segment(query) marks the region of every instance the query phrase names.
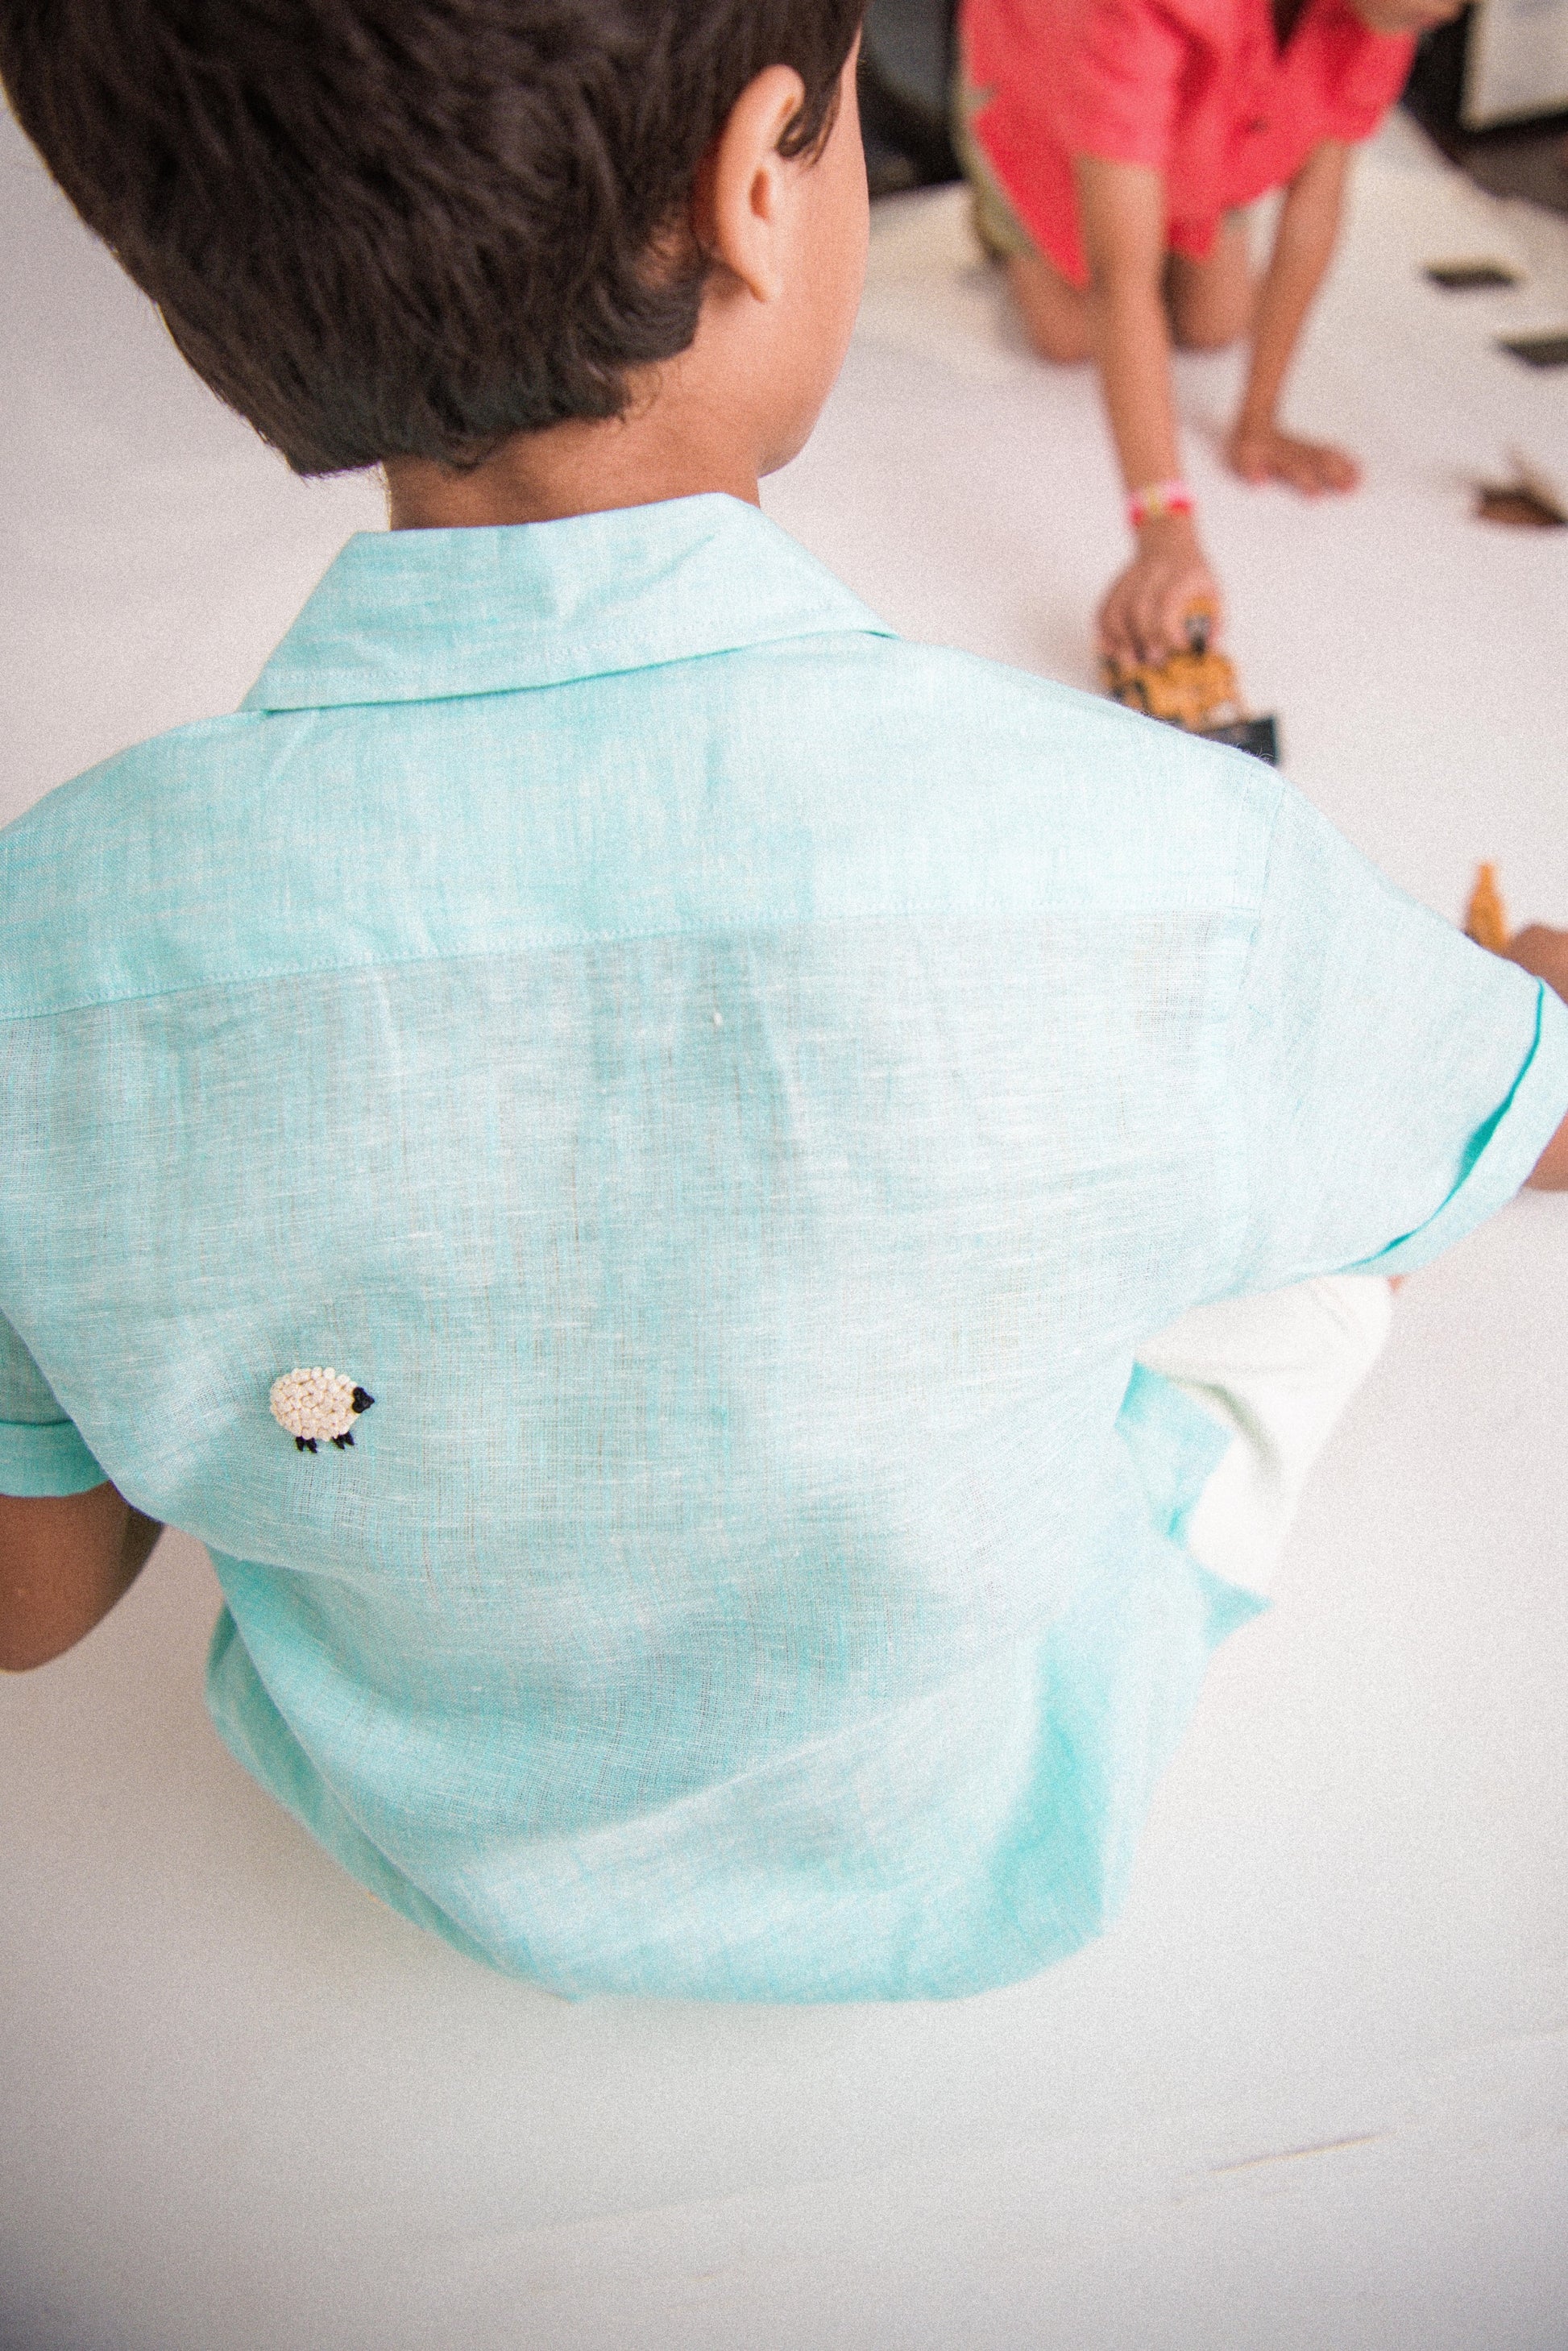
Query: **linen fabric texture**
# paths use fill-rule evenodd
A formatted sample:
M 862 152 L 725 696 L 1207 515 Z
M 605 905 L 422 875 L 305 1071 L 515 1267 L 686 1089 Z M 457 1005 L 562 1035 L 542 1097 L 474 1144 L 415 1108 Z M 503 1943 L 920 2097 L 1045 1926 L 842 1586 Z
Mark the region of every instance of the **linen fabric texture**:
M 1386 884 L 1270 769 L 1071 690 L 896 637 L 752 508 L 707 496 L 526 528 L 364 535 L 349 542 L 236 716 L 177 730 L 62 787 L 0 836 L 0 1489 L 61 1493 L 110 1476 L 137 1507 L 207 1544 L 225 1595 L 208 1670 L 212 1712 L 235 1754 L 369 1887 L 471 1954 L 559 1991 L 800 2001 L 965 1994 L 1030 1974 L 1094 1934 L 1120 1900 L 1151 1790 L 1192 1708 L 1211 1647 L 1261 1604 L 1199 1566 L 1180 1538 L 1229 1432 L 1137 1355 L 1191 1306 L 1344 1270 L 1416 1266 L 1501 1205 L 1529 1172 L 1568 1104 L 1568 1010 Z M 273 1381 L 328 1365 L 373 1395 L 349 1450 L 301 1453 L 267 1411 Z
M 1308 0 L 1282 53 L 1277 44 L 1270 0 L 967 0 L 959 18 L 963 78 L 955 100 L 956 141 L 977 191 L 985 234 L 998 251 L 1017 251 L 1030 240 L 1072 285 L 1088 282 L 1071 170 L 1074 155 L 1145 166 L 1165 179 L 1169 247 L 1200 262 L 1209 255 L 1223 215 L 1290 182 L 1321 142 L 1357 143 L 1370 135 L 1405 86 L 1414 51 L 1413 37 L 1372 33 L 1347 0 Z

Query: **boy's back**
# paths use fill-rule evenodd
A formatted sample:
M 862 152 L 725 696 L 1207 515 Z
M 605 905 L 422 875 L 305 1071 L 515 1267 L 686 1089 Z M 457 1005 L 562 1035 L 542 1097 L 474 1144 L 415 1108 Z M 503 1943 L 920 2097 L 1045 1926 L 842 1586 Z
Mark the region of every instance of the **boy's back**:
M 1212 1643 L 1252 1608 L 1198 1529 L 1244 1451 L 1203 1404 L 1139 1364 L 1183 1308 L 1350 1267 L 1415 1262 L 1498 1206 L 1536 1165 L 1568 1102 L 1568 1013 L 1397 896 L 1265 770 L 1033 681 L 896 643 L 755 514 L 758 479 L 800 448 L 846 348 L 864 263 L 867 203 L 853 94 L 857 0 L 78 0 L 58 16 L 0 0 L 0 67 L 18 116 L 204 378 L 306 474 L 380 464 L 393 530 L 352 542 L 238 717 L 164 738 L 67 788 L 0 839 L 0 1662 L 47 1663 L 107 1613 L 169 1518 L 209 1542 L 225 1585 L 211 1694 L 231 1745 L 366 1883 L 471 1951 L 559 1987 L 795 1998 L 962 1992 L 1032 1970 L 1103 1924 Z
M 69 1491 L 100 1475 L 214 1550 L 228 1604 L 212 1654 L 214 1711 L 234 1748 L 366 1883 L 469 1949 L 559 1987 L 801 1999 L 967 1991 L 1033 1970 L 1101 1925 L 1211 1645 L 1255 1604 L 1199 1570 L 1177 1538 L 1224 1439 L 1193 1404 L 1134 1364 L 1140 1343 L 1193 1302 L 1353 1264 L 1412 1262 L 1480 1218 L 1530 1172 L 1568 1092 L 1568 1017 L 1392 893 L 1263 768 L 967 658 L 904 645 L 745 505 L 701 496 L 515 530 L 413 531 L 351 542 L 237 717 L 163 738 L 68 787 L 0 839 L 0 1073 L 9 1138 L 0 1258 L 0 1490 Z M 371 1396 L 346 1447 L 302 1451 L 267 1407 L 280 1374 L 329 1365 Z

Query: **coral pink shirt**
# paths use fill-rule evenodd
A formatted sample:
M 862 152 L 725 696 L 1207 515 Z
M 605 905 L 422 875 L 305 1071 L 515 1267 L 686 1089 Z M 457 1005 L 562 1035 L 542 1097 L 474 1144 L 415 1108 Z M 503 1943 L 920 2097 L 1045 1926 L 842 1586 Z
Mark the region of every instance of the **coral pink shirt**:
M 973 125 L 983 150 L 1021 222 L 1062 274 L 1077 285 L 1087 279 L 1071 176 L 1071 157 L 1084 155 L 1151 166 L 1166 178 L 1171 247 L 1200 260 L 1207 255 L 1223 213 L 1291 180 L 1319 142 L 1365 139 L 1404 86 L 1414 48 L 1411 37 L 1374 35 L 1344 0 L 1309 0 L 1282 54 L 1277 47 L 1270 0 L 965 0 L 960 25 L 967 77 L 984 100 Z

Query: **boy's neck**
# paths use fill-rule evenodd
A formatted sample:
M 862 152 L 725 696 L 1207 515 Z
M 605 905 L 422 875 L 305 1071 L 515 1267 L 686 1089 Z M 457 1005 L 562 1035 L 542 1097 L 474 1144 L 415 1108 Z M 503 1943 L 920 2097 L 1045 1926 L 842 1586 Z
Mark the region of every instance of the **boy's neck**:
M 714 434 L 709 417 L 699 433 L 685 428 L 684 402 L 669 401 L 664 387 L 622 419 L 566 423 L 543 432 L 514 435 L 476 469 L 460 474 L 432 461 L 401 457 L 385 463 L 390 524 L 393 529 L 479 527 L 531 523 L 720 491 L 758 505 L 758 465 L 742 435 Z

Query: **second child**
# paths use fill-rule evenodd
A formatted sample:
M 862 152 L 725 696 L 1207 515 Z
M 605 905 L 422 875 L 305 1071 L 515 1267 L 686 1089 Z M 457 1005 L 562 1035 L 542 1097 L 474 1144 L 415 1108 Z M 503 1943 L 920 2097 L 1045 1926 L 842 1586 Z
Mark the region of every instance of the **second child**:
M 1172 345 L 1208 350 L 1248 341 L 1245 388 L 1225 446 L 1230 469 L 1252 484 L 1277 480 L 1309 496 L 1351 490 L 1360 475 L 1347 453 L 1286 430 L 1280 412 L 1292 357 L 1336 244 L 1353 147 L 1374 131 L 1407 77 L 1415 35 L 1456 15 L 1461 0 L 967 0 L 959 20 L 963 73 L 956 126 L 984 241 L 1003 262 L 1035 348 L 1052 362 L 1095 361 L 1124 487 L 1135 550 L 1100 608 L 1101 651 L 1124 663 L 1156 661 L 1184 643 L 1188 614 L 1200 606 L 1220 620 L 1224 607 L 1181 465 L 1169 364 Z M 1284 193 L 1268 266 L 1254 284 L 1242 209 L 1274 188 Z

